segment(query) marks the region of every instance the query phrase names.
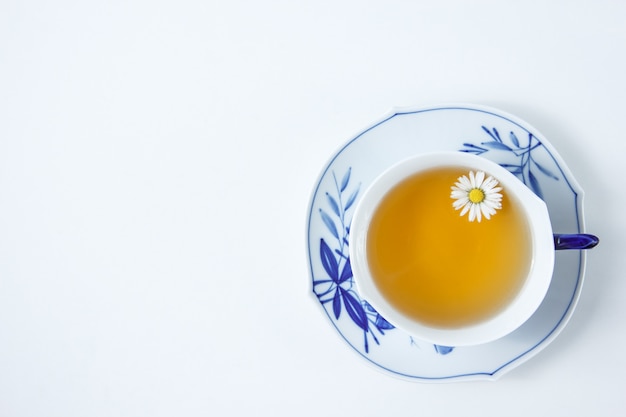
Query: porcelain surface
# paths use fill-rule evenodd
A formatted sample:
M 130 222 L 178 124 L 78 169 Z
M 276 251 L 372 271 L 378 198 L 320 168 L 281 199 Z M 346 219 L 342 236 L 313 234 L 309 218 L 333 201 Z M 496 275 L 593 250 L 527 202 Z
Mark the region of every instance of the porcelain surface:
M 503 338 L 482 345 L 460 347 L 435 345 L 415 338 L 393 326 L 361 297 L 354 284 L 348 246 L 352 216 L 364 190 L 385 170 L 408 157 L 431 152 L 456 151 L 477 155 L 495 162 L 512 173 L 547 204 L 554 233 L 583 233 L 584 229 L 582 206 L 583 192 L 564 162 L 550 143 L 533 127 L 516 117 L 493 108 L 471 105 L 452 105 L 425 108 L 396 110 L 355 136 L 336 152 L 324 168 L 313 190 L 307 220 L 307 249 L 312 293 L 327 319 L 349 346 L 368 363 L 386 373 L 413 381 L 438 382 L 474 379 L 495 379 L 532 357 L 553 341 L 566 325 L 576 306 L 584 277 L 585 251 L 560 251 L 556 253 L 553 277 L 546 296 L 534 315 L 519 328 Z
M 390 323 L 419 339 L 446 346 L 463 346 L 483 344 L 500 338 L 510 333 L 525 322 L 536 310 L 547 292 L 553 273 L 555 250 L 551 224 L 546 204 L 505 168 L 485 158 L 462 152 L 437 152 L 418 155 L 400 162 L 379 176 L 362 195 L 352 217 L 348 242 L 349 246 L 349 256 L 355 289 L 360 295 L 362 300 L 366 301 Z M 507 306 L 487 319 L 457 328 L 442 328 L 421 323 L 408 317 L 394 307 L 379 290 L 367 260 L 367 236 L 371 220 L 381 200 L 398 183 L 417 172 L 426 171 L 443 166 L 455 166 L 464 171 L 482 171 L 495 177 L 511 202 L 521 208 L 527 219 L 528 235 L 518 236 L 507 236 L 506 245 L 507 252 L 515 251 L 512 239 L 529 239 L 532 243 L 532 250 L 528 259 L 528 272 L 524 284 Z M 448 210 L 455 218 L 460 213 L 454 209 L 451 198 Z M 463 236 L 465 247 L 472 245 L 472 236 Z M 480 257 L 481 268 L 490 258 Z M 476 221 L 474 231 L 479 234 L 480 223 Z M 442 192 L 449 199 L 449 187 Z M 484 218 L 483 223 L 491 220 Z

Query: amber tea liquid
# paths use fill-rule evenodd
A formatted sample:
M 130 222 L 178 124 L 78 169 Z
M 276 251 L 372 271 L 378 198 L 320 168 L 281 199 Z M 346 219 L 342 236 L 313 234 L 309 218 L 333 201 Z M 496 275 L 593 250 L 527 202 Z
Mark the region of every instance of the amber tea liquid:
M 454 328 L 481 322 L 496 314 L 514 298 L 524 283 L 531 264 L 531 246 L 529 229 L 522 211 L 507 197 L 506 189 L 502 191 L 502 208 L 488 220 L 469 222 L 467 214 L 462 217 L 453 207 L 450 195 L 451 188 L 460 176 L 468 174 L 469 168 L 447 167 L 422 172 L 406 179 L 388 192 L 374 213 L 367 236 L 367 255 L 370 269 L 377 287 L 390 304 L 407 316 L 426 325 L 444 328 Z

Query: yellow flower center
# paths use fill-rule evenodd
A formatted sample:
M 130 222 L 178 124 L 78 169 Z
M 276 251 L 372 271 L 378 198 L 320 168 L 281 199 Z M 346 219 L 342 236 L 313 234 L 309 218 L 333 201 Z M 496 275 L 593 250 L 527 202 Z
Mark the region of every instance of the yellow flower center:
M 471 202 L 475 204 L 481 203 L 485 198 L 485 194 L 482 190 L 478 188 L 473 188 L 469 193 L 468 197 Z

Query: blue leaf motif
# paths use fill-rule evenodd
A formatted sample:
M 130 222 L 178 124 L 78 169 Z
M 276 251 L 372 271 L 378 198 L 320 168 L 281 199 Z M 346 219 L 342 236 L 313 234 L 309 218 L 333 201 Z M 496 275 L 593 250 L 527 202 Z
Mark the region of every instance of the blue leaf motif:
M 474 144 L 465 142 L 467 143 L 463 143 L 463 147 L 464 146 L 475 149 L 483 151 L 487 150 L 483 148 Z
M 377 313 L 376 311 L 367 301 L 363 301 L 363 307 L 369 312 L 373 313 Z
M 341 291 L 344 305 L 349 316 L 353 321 L 356 324 L 364 331 L 368 331 L 368 322 L 367 315 L 365 311 L 359 301 L 348 291 L 340 287 L 339 287 Z
M 379 314 L 377 314 L 375 323 L 376 327 L 380 330 L 386 330 L 392 329 L 396 328 Z
M 496 141 L 498 142 L 502 142 L 499 133 L 496 128 L 493 128 L 493 134 L 487 127 L 483 126 L 482 125 L 482 129 L 488 134 Z
M 435 350 L 437 353 L 442 355 L 446 355 L 452 352 L 454 348 L 454 347 L 443 346 L 439 345 L 434 345 Z
M 467 152 L 479 154 L 483 153 L 487 151 L 487 149 L 473 144 L 471 143 L 463 143 L 463 147 L 464 146 L 470 149 L 468 149 L 460 150 L 463 152 Z
M 350 167 L 344 176 L 342 180 L 340 188 L 340 192 L 343 192 L 346 188 L 349 182 L 350 177 L 351 173 L 351 167 Z
M 320 214 L 324 223 L 334 237 L 338 239 L 339 237 L 338 231 L 334 222 L 327 213 L 325 213 L 321 208 L 320 210 Z
M 529 171 L 529 181 L 531 188 L 536 195 L 540 198 L 543 199 L 543 194 L 541 188 L 537 179 L 532 172 Z
M 463 143 L 463 148 L 458 151 L 479 155 L 490 152 L 491 150 L 504 151 L 509 152 L 512 157 L 517 157 L 520 164 L 502 163 L 500 165 L 506 168 L 515 175 L 540 197 L 544 196 L 543 195 L 539 182 L 535 175 L 531 171 L 531 165 L 535 165 L 540 172 L 547 177 L 557 181 L 560 178 L 544 166 L 540 164 L 533 158 L 532 154 L 535 149 L 543 146 L 541 142 L 535 138 L 537 143 L 533 144 L 534 135 L 528 131 L 528 147 L 521 147 L 517 134 L 513 131 L 509 131 L 509 140 L 511 146 L 504 143 L 495 127 L 491 131 L 485 126 L 481 126 L 482 130 L 489 135 L 492 140 L 481 143 L 482 147 L 468 142 Z
M 335 318 L 338 320 L 340 316 L 341 310 L 341 300 L 339 287 L 336 288 L 335 294 L 333 298 L 333 310 Z
M 463 149 L 459 152 L 474 154 L 476 155 L 480 155 L 486 151 L 482 151 L 467 149 Z
M 482 142 L 481 144 L 490 148 L 495 149 L 510 151 L 513 151 L 510 147 L 506 145 L 501 142 L 495 141 L 491 141 L 489 142 Z
M 501 143 L 502 143 L 502 140 L 498 131 L 495 127 L 492 130 L 495 135 L 496 140 Z
M 355 201 L 359 191 L 360 187 L 360 184 L 355 191 L 351 194 L 347 200 L 344 210 L 344 212 L 348 210 L 353 204 Z
M 335 199 L 328 193 L 326 193 L 326 195 L 328 202 L 336 216 L 340 216 L 340 212 L 339 207 Z
M 326 242 L 321 238 L 320 245 L 320 255 L 322 264 L 325 270 L 331 279 L 336 283 L 338 280 L 338 264 L 333 252 Z
M 554 174 L 550 171 L 538 163 L 533 159 L 533 162 L 538 169 L 545 175 L 552 178 L 553 179 L 558 180 L 559 178 Z
M 384 335 L 385 330 L 395 329 L 392 325 L 379 315 L 367 302 L 363 301 L 353 287 L 353 273 L 348 251 L 351 219 L 347 212 L 355 203 L 359 194 L 361 183 L 357 184 L 348 194 L 351 177 L 351 168 L 348 168 L 339 183 L 333 171 L 335 189 L 325 193 L 329 209 L 319 208 L 320 216 L 325 226 L 335 239 L 334 245 L 324 238 L 320 239 L 320 260 L 324 270 L 330 279 L 313 279 L 314 290 L 320 303 L 327 306 L 329 316 L 335 320 L 339 320 L 344 309 L 351 322 L 363 331 L 363 340 L 365 353 L 369 353 L 369 338 L 373 339 L 376 344 L 380 344 L 375 332 Z M 325 286 L 318 291 L 315 287 L 319 285 Z
M 342 270 L 342 271 L 341 275 L 339 279 L 339 283 L 345 282 L 347 280 L 351 278 L 352 278 L 353 274 L 352 272 L 350 259 L 348 258 Z
M 514 145 L 515 146 L 519 148 L 520 146 L 519 140 L 518 139 L 514 132 L 511 131 L 510 133 L 510 137 L 511 141 Z

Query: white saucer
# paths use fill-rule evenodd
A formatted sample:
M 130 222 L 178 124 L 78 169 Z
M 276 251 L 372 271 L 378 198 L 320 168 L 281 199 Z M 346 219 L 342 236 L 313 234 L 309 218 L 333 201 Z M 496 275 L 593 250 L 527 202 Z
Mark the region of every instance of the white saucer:
M 541 306 L 529 320 L 512 334 L 488 344 L 460 348 L 437 346 L 416 339 L 389 324 L 362 299 L 353 284 L 347 244 L 352 213 L 360 195 L 383 170 L 410 156 L 433 151 L 460 151 L 473 153 L 489 159 L 507 168 L 547 203 L 555 233 L 581 233 L 585 230 L 582 209 L 583 192 L 554 148 L 538 131 L 520 119 L 492 108 L 472 105 L 453 105 L 394 111 L 352 139 L 335 154 L 324 168 L 312 194 L 308 216 L 307 241 L 312 293 L 331 323 L 348 345 L 367 361 L 383 372 L 414 381 L 435 382 L 475 379 L 495 379 L 536 354 L 550 343 L 562 331 L 572 314 L 578 299 L 584 276 L 585 251 L 557 251 L 554 274 L 549 291 Z

